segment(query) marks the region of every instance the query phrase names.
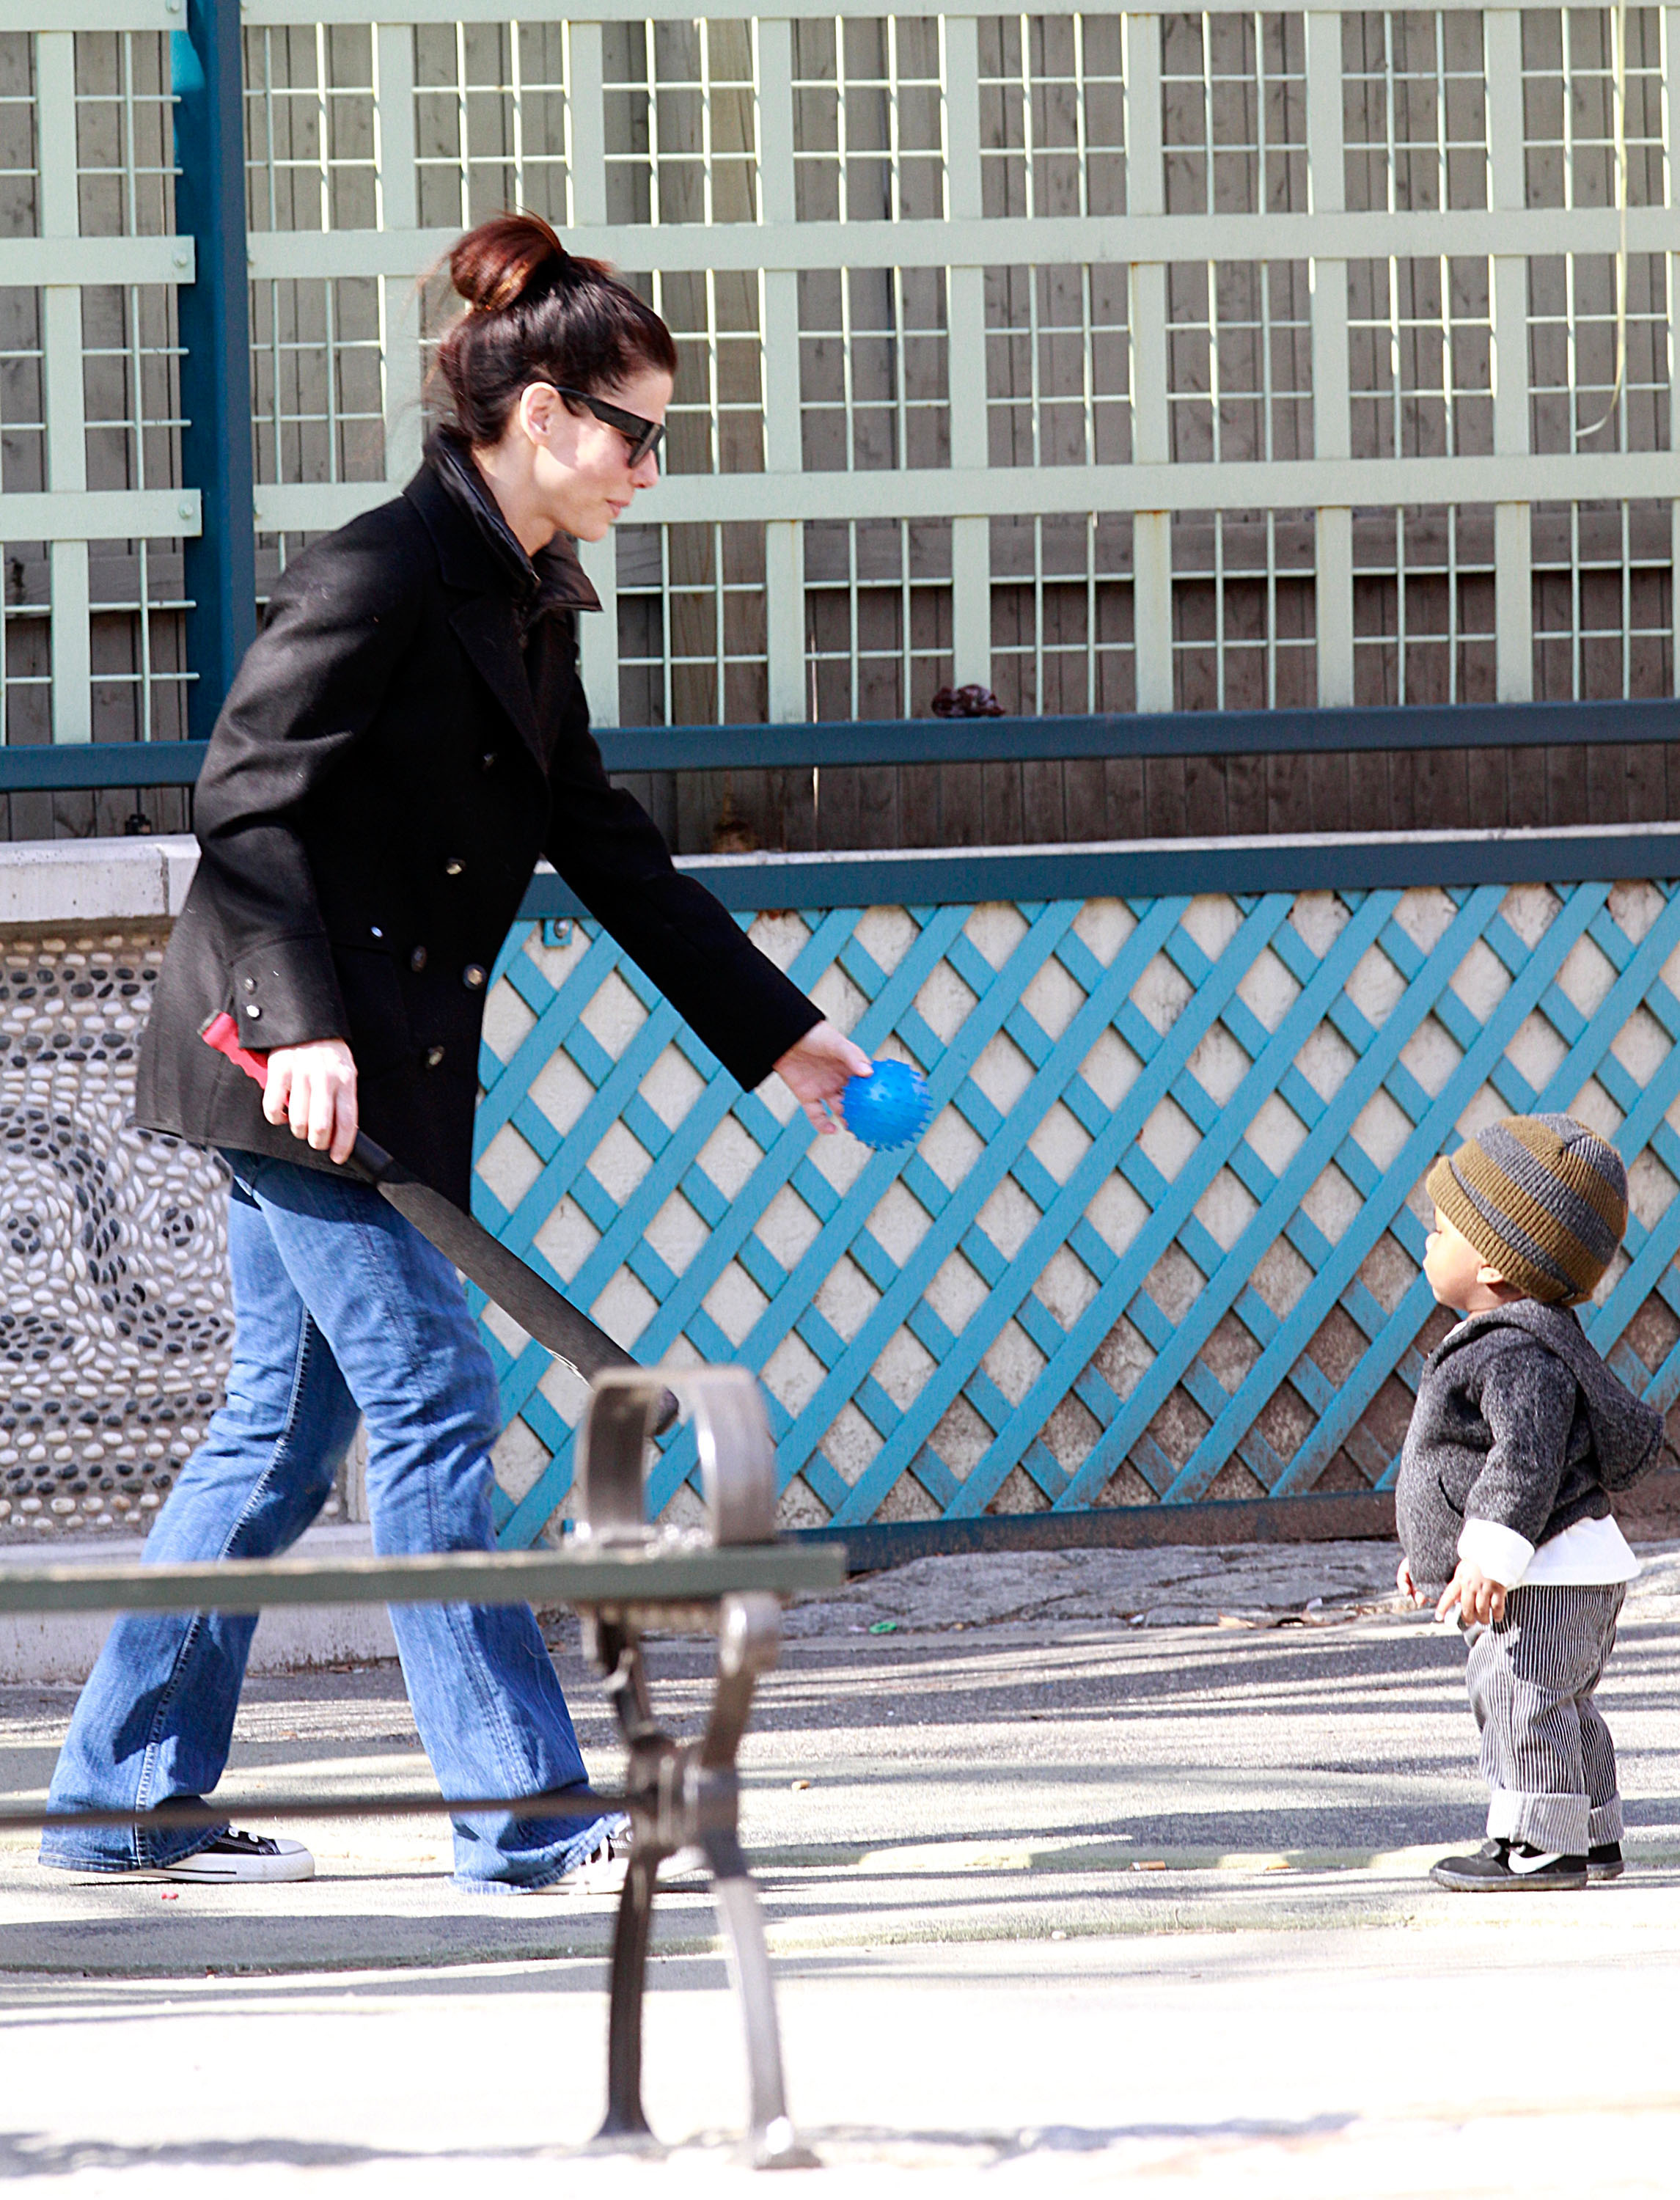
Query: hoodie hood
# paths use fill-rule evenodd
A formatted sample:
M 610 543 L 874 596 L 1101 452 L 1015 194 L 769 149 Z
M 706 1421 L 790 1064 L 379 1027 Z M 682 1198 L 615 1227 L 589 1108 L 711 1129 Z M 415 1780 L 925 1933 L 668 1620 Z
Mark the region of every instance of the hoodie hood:
M 1657 1410 L 1634 1395 L 1590 1345 L 1574 1312 L 1525 1299 L 1469 1317 L 1444 1339 L 1441 1356 L 1492 1329 L 1502 1326 L 1526 1331 L 1567 1366 L 1578 1383 L 1590 1424 L 1598 1479 L 1607 1490 L 1624 1490 L 1655 1464 L 1663 1437 L 1663 1420 Z

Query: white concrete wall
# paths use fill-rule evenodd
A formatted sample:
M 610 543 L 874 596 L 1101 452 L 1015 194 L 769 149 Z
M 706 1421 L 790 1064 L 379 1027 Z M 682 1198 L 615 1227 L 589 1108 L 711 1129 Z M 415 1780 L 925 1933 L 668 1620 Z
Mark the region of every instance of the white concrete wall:
M 256 1673 L 280 1672 L 350 1660 L 363 1661 L 395 1657 L 395 1642 L 384 1606 L 277 1608 L 260 1617 L 248 1670 Z M 111 1624 L 105 1614 L 0 1614 L 0 1684 L 81 1684 L 90 1671 Z M 144 1543 L 138 1539 L 56 1542 L 48 1553 L 30 1544 L 0 1549 L 0 1578 L 10 1569 L 49 1560 L 56 1566 L 136 1565 L 143 1559 Z M 372 1555 L 372 1532 L 364 1525 L 326 1525 L 308 1530 L 294 1554 L 333 1560 Z

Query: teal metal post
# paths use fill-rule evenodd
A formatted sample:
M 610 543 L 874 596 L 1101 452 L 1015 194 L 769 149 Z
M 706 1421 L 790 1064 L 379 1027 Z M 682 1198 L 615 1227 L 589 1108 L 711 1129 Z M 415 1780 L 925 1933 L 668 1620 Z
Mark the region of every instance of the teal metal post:
M 208 739 L 228 688 L 255 630 L 254 481 L 243 111 L 242 32 L 237 0 L 189 0 L 187 30 L 172 39 L 178 177 L 177 222 L 196 242 L 196 281 L 179 290 L 184 482 L 202 494 L 202 533 L 185 543 L 186 642 L 189 667 L 197 676 L 190 691 L 190 729 L 195 740 Z

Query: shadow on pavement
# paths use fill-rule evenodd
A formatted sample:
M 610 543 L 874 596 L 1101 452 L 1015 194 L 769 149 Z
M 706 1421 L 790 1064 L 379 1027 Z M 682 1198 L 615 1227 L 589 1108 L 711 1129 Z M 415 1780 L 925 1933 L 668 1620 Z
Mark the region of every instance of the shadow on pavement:
M 547 2145 L 412 2150 L 269 2136 L 235 2141 L 214 2139 L 132 2145 L 108 2141 L 59 2141 L 27 2133 L 0 2133 L 0 2181 L 78 2175 L 87 2172 L 191 2168 L 229 2170 L 270 2168 L 317 2171 L 384 2166 L 415 2168 L 449 2161 L 503 2162 L 612 2160 L 594 2151 Z M 801 2136 L 834 2164 L 872 2159 L 887 2162 L 909 2156 L 943 2156 L 963 2166 L 984 2168 L 1040 2156 L 1098 2155 L 1127 2144 L 1252 2142 L 1294 2143 L 1338 2137 L 1361 2121 L 1355 2112 L 1335 2112 L 1294 2120 L 1238 2118 L 1204 2122 L 1140 2122 L 1100 2127 L 1055 2124 L 994 2132 L 906 2129 L 850 2125 L 805 2130 Z M 735 2154 L 738 2135 L 705 2132 L 670 2144 L 669 2153 Z
M 91 2171 L 181 2168 L 235 2169 L 273 2167 L 317 2171 L 383 2164 L 415 2166 L 454 2159 L 520 2161 L 560 2157 L 568 2150 L 552 2147 L 443 2149 L 424 2151 L 269 2136 L 237 2141 L 212 2139 L 130 2145 L 111 2141 L 58 2141 L 28 2133 L 0 2133 L 0 2180 L 75 2175 Z

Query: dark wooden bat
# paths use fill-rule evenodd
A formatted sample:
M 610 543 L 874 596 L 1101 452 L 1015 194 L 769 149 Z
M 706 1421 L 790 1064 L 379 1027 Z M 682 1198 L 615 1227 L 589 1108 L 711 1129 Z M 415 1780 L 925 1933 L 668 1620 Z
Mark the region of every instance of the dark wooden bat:
M 530 1335 L 587 1382 L 606 1370 L 637 1366 L 640 1363 L 474 1219 L 414 1176 L 367 1135 L 359 1132 L 348 1163 Z M 204 1042 L 260 1085 L 266 1085 L 267 1058 L 243 1046 L 235 1018 L 225 1010 L 209 1019 L 201 1031 Z M 671 1425 L 679 1412 L 676 1399 L 668 1392 L 653 1425 L 657 1434 Z

